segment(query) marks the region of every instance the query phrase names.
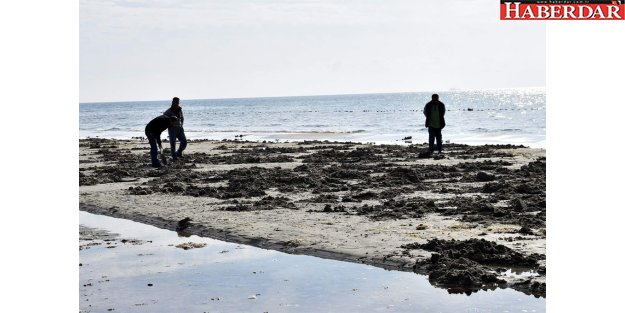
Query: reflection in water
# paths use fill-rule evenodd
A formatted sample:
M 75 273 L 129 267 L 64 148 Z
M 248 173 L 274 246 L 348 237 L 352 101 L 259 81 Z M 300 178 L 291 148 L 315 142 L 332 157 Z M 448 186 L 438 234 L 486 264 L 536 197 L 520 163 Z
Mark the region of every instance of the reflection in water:
M 115 243 L 109 239 L 80 251 L 80 310 L 88 312 L 109 312 L 110 308 L 118 312 L 545 312 L 545 299 L 532 297 L 510 289 L 474 293 L 470 296 L 459 294 L 449 294 L 446 290 L 432 287 L 426 277 L 412 273 L 386 270 L 365 265 L 284 253 L 194 236 L 180 236 L 174 232 L 134 222 L 80 212 L 80 225 L 106 230 L 120 235 Z M 174 246 L 188 242 L 208 244 L 203 248 L 184 250 Z M 142 242 L 125 241 L 121 239 L 137 239 Z

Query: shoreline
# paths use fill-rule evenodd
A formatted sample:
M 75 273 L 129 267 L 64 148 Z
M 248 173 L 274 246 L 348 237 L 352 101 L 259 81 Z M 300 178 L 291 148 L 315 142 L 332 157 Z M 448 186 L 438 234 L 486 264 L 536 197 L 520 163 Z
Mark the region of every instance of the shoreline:
M 420 133 L 407 136 L 405 134 L 387 134 L 374 136 L 368 135 L 363 136 L 363 130 L 356 131 L 334 132 L 315 131 L 293 132 L 265 132 L 261 131 L 255 132 L 216 132 L 212 135 L 202 135 L 192 132 L 195 139 L 187 139 L 190 141 L 201 142 L 206 141 L 221 142 L 274 143 L 293 143 L 312 142 L 361 144 L 382 145 L 427 145 L 427 129 Z M 500 145 L 522 145 L 528 148 L 535 149 L 546 149 L 546 141 L 544 136 L 539 140 L 529 142 L 523 141 L 518 138 L 507 136 L 487 137 L 481 138 L 477 135 L 455 138 L 447 144 L 453 144 L 473 146 Z M 101 139 L 105 140 L 109 139 L 114 140 L 137 140 L 145 137 L 142 131 L 132 134 L 128 133 L 116 136 L 79 136 L 79 140 L 97 140 Z M 406 136 L 414 139 L 405 140 Z M 167 141 L 166 137 L 163 142 Z
M 432 283 L 452 291 L 466 292 L 499 287 L 508 287 L 545 298 L 546 242 L 544 219 L 544 149 L 533 149 L 514 146 L 484 146 L 448 145 L 442 157 L 425 159 L 417 157 L 424 145 L 402 146 L 320 142 L 269 143 L 233 141 L 191 141 L 185 161 L 157 171 L 148 167 L 147 144 L 138 140 L 80 139 L 80 210 L 136 221 L 175 231 L 179 221 L 190 217 L 185 233 L 295 254 L 303 254 L 429 275 Z M 422 246 L 440 239 L 439 244 L 449 245 L 459 240 L 467 251 L 484 244 L 475 238 L 484 239 L 507 256 L 500 260 L 521 259 L 539 272 L 538 276 L 523 280 L 489 281 L 453 282 L 459 272 L 462 279 L 486 274 L 503 279 L 493 264 L 478 264 L 471 255 L 449 256 Z M 452 263 L 440 263 L 455 271 L 439 280 L 431 279 L 437 268 L 433 259 Z M 468 258 L 468 265 L 455 263 Z M 529 179 L 525 170 L 536 177 Z
M 346 262 L 359 263 L 370 265 L 389 270 L 409 271 L 413 271 L 411 261 L 399 262 L 387 259 L 375 259 L 369 258 L 365 260 L 362 256 L 339 253 L 332 251 L 315 249 L 311 247 L 305 247 L 291 246 L 286 243 L 272 241 L 265 238 L 250 238 L 241 236 L 235 233 L 230 232 L 200 224 L 192 224 L 182 232 L 177 232 L 182 236 L 189 236 L 193 235 L 210 238 L 227 242 L 247 245 L 269 250 L 274 250 L 291 254 L 306 255 Z M 172 231 L 176 231 L 178 221 L 174 221 L 146 215 L 130 214 L 125 214 L 118 211 L 81 203 L 78 208 L 84 212 L 129 220 L 145 224 Z M 417 274 L 427 275 L 425 270 Z

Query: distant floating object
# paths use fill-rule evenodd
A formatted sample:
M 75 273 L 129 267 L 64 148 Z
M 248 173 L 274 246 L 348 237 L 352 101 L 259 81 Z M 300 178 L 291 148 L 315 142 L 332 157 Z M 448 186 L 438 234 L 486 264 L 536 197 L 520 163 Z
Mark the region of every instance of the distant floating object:
M 471 108 L 467 108 L 467 111 L 472 111 L 475 109 Z
M 406 137 L 405 137 L 401 140 L 411 140 L 412 138 L 412 136 L 408 136 Z

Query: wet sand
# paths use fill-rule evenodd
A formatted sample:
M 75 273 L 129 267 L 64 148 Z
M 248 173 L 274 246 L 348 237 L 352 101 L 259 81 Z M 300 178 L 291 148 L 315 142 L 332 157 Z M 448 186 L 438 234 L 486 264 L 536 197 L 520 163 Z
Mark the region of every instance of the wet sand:
M 80 210 L 133 220 L 172 230 L 297 254 L 305 254 L 427 274 L 432 284 L 456 292 L 509 287 L 537 296 L 546 297 L 545 150 L 506 145 L 486 146 L 446 145 L 444 154 L 430 158 L 421 158 L 426 145 L 374 145 L 324 142 L 270 143 L 223 141 L 190 141 L 184 160 L 158 169 L 149 167 L 149 146 L 146 141 L 88 139 L 80 141 Z M 513 280 L 503 274 L 512 267 L 537 270 L 540 276 Z

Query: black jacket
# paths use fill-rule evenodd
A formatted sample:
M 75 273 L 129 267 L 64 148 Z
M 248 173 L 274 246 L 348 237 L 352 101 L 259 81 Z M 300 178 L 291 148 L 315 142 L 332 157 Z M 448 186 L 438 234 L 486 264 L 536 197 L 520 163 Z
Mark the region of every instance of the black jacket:
M 445 104 L 437 100 L 432 100 L 426 104 L 423 111 L 426 118 L 425 125 L 425 127 L 429 127 L 430 116 L 432 105 L 433 103 L 437 102 L 439 106 L 439 116 L 441 129 L 443 129 L 446 125 L 444 117 L 445 113 Z
M 156 138 L 158 144 L 160 145 L 161 143 L 160 136 L 163 131 L 167 129 L 170 125 L 170 119 L 168 116 L 162 115 L 151 120 L 146 126 L 145 131 L 146 135 L 149 134 L 153 134 Z

